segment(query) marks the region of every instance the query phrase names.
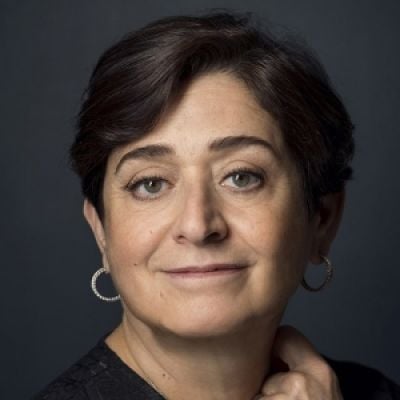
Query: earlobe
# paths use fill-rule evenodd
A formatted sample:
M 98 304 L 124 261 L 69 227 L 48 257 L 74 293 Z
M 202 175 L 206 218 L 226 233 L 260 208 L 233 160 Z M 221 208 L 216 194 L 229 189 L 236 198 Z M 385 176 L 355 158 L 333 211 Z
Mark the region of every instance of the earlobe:
M 322 197 L 320 202 L 320 206 L 317 212 L 316 219 L 317 223 L 315 241 L 310 261 L 315 264 L 321 264 L 321 255 L 326 256 L 328 255 L 332 243 L 337 233 L 342 218 L 345 199 L 345 191 L 336 193 L 331 193 Z
M 90 227 L 95 237 L 98 246 L 101 253 L 104 254 L 105 246 L 106 248 L 106 243 L 103 225 L 93 204 L 85 197 L 83 208 L 83 212 L 84 216 Z

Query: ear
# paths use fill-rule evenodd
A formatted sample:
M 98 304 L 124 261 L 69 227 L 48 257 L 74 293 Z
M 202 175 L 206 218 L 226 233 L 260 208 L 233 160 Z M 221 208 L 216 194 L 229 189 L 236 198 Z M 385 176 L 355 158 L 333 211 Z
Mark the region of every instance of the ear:
M 310 259 L 313 264 L 317 264 L 321 263 L 321 255 L 326 256 L 329 254 L 330 247 L 336 235 L 342 218 L 345 199 L 345 191 L 327 194 L 320 199 L 320 207 L 316 212 L 314 217 L 315 219 L 315 230 L 316 228 L 315 238 Z
M 97 244 L 100 251 L 102 255 L 104 269 L 108 270 L 108 262 L 105 254 L 106 244 L 105 234 L 104 230 L 103 225 L 93 204 L 85 197 L 83 208 L 83 212 L 84 216 L 90 227 L 94 235 Z

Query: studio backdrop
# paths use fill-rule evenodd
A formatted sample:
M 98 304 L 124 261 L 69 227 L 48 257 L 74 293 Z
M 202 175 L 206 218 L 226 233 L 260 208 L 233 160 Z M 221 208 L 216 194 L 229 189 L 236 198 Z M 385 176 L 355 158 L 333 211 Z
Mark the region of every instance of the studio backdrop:
M 321 292 L 311 294 L 300 287 L 291 301 L 283 322 L 293 325 L 305 334 L 321 353 L 336 359 L 355 361 L 375 367 L 394 380 L 400 381 L 399 359 L 400 317 L 400 265 L 398 252 L 400 245 L 400 172 L 399 161 L 400 139 L 400 63 L 399 38 L 400 2 L 396 0 L 366 1 L 322 0 L 172 1 L 101 0 L 85 1 L 21 1 L 2 0 L 0 4 L 1 74 L 1 131 L 0 136 L 1 206 L 0 239 L 1 328 L 0 399 L 27 399 L 81 356 L 104 334 L 115 326 L 121 315 L 120 305 L 103 303 L 90 290 L 90 277 L 102 264 L 95 242 L 82 216 L 82 198 L 78 180 L 68 168 L 68 148 L 73 139 L 75 118 L 90 74 L 100 54 L 124 34 L 153 20 L 168 15 L 200 13 L 215 7 L 252 12 L 274 30 L 283 32 L 288 29 L 304 38 L 320 57 L 355 124 L 356 155 L 354 161 L 354 179 L 348 185 L 346 207 L 341 227 L 330 255 L 335 270 L 331 285 Z M 309 278 L 318 280 L 309 266 Z M 111 294 L 113 287 L 102 287 Z

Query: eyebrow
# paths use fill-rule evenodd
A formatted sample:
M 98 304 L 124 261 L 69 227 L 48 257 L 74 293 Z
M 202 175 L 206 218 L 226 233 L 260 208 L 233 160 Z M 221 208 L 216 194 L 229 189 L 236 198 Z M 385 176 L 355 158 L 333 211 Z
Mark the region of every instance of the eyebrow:
M 274 154 L 277 159 L 281 158 L 271 143 L 266 140 L 256 136 L 242 135 L 236 135 L 234 136 L 228 136 L 216 139 L 209 143 L 208 148 L 210 152 L 220 152 L 228 150 L 232 151 L 251 146 L 258 146 L 263 148 Z M 125 161 L 132 160 L 136 160 L 140 159 L 149 160 L 153 160 L 157 158 L 163 158 L 172 155 L 176 155 L 175 150 L 170 146 L 162 144 L 152 144 L 134 149 L 125 154 L 120 160 L 115 170 L 116 175 Z

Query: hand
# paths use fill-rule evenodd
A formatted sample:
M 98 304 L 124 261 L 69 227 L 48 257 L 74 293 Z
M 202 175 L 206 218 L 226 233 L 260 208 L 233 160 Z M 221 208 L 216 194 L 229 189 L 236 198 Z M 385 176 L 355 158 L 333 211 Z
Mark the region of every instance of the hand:
M 254 400 L 290 400 L 343 400 L 336 375 L 330 367 L 304 335 L 303 335 L 296 329 L 290 326 L 280 326 L 277 331 L 274 343 L 272 349 L 272 359 L 271 374 L 264 383 L 261 392 Z

